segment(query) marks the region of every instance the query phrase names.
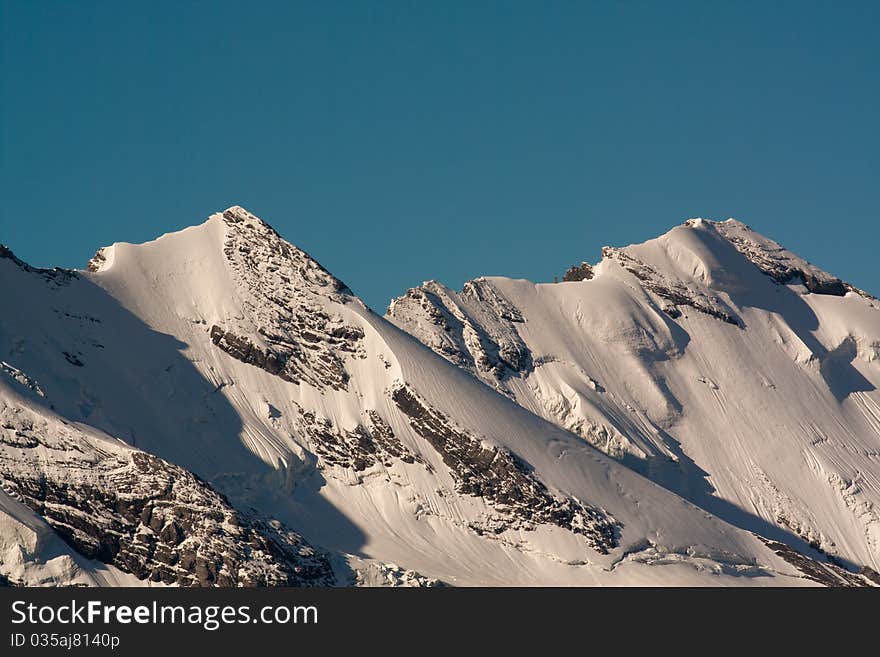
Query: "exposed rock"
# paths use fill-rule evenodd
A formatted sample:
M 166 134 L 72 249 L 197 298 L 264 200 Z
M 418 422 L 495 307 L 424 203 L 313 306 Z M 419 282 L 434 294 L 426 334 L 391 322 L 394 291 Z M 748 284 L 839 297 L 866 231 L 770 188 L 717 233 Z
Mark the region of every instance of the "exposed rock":
M 592 279 L 594 275 L 592 267 L 588 262 L 582 262 L 581 264 L 570 267 L 564 274 L 562 280 L 565 282 L 577 282 Z
M 105 248 L 100 248 L 89 261 L 87 265 L 87 270 L 94 273 L 102 270 L 107 262 Z
M 742 322 L 720 299 L 711 297 L 681 281 L 669 279 L 649 265 L 627 254 L 624 250 L 611 247 L 603 247 L 602 251 L 603 257 L 614 260 L 639 280 L 645 288 L 659 297 L 671 303 L 672 307 L 663 307 L 663 310 L 674 319 L 682 314 L 676 306 L 689 306 L 701 312 L 741 328 Z
M 463 300 L 473 302 L 482 307 L 490 307 L 496 316 L 503 320 L 519 323 L 525 321 L 519 309 L 511 303 L 485 278 L 478 278 L 465 283 L 461 295 Z
M 247 316 L 227 319 L 222 325 L 213 325 L 209 331 L 212 342 L 235 358 L 261 368 L 290 382 L 308 384 L 320 389 L 328 387 L 338 390 L 346 389 L 350 377 L 344 365 L 345 354 L 359 354 L 364 333 L 361 327 L 346 324 L 340 316 L 330 316 L 323 302 L 329 299 L 343 305 L 351 300 L 350 290 L 303 251 L 283 240 L 271 227 L 241 208 L 231 208 L 222 214 L 228 229 L 224 250 L 230 268 L 240 288 L 249 292 L 241 298 Z
M 735 220 L 730 220 L 723 222 L 712 222 L 713 227 L 743 255 L 760 270 L 779 284 L 802 283 L 811 293 L 839 296 L 843 296 L 851 291 L 867 298 L 873 298 L 871 295 L 827 273 L 795 255 L 774 241 L 754 233 L 749 227 Z
M 395 435 L 390 425 L 374 409 L 367 412 L 370 424 L 369 432 L 373 441 L 377 445 L 379 453 L 383 453 L 388 455 L 393 458 L 397 458 L 406 463 L 425 463 L 420 457 L 414 454 L 406 447 L 405 447 Z
M 336 582 L 327 557 L 307 544 L 302 538 L 279 523 L 239 514 L 222 495 L 191 473 L 151 455 L 108 441 L 87 436 L 73 425 L 41 418 L 26 409 L 1 404 L 0 409 L 0 487 L 41 516 L 73 549 L 90 558 L 112 565 L 141 579 L 185 586 L 329 586 Z
M 396 459 L 408 464 L 424 462 L 419 456 L 411 452 L 394 434 L 392 429 L 376 411 L 371 410 L 367 412 L 369 428 L 359 423 L 354 429 L 345 431 L 338 428 L 329 419 L 317 417 L 313 411 L 298 408 L 300 429 L 321 462 L 319 468 L 330 466 L 352 469 L 359 473 L 380 463 L 386 467 L 391 467 Z
M 285 356 L 281 356 L 271 351 L 262 349 L 246 338 L 225 331 L 216 325 L 212 325 L 209 334 L 212 342 L 217 346 L 234 358 L 245 363 L 253 365 L 262 369 L 285 380 L 299 384 L 299 380 L 286 370 L 287 360 Z
M 392 397 L 398 408 L 407 415 L 414 430 L 434 447 L 450 470 L 457 483 L 457 492 L 483 498 L 508 519 L 508 523 L 495 526 L 497 532 L 512 528 L 528 529 L 531 524 L 550 524 L 558 526 L 585 537 L 592 548 L 603 554 L 617 546 L 619 526 L 611 516 L 602 510 L 590 507 L 578 500 L 552 494 L 518 457 L 497 447 L 484 445 L 482 441 L 463 430 L 455 427 L 448 418 L 425 403 L 408 387 L 402 386 L 394 390 Z
M 875 586 L 880 587 L 880 573 L 867 566 L 864 566 L 860 568 L 859 574 L 873 582 Z
M 415 571 L 403 568 L 395 564 L 384 563 L 372 561 L 355 568 L 355 579 L 353 583 L 359 586 L 374 587 L 432 588 L 447 586 L 444 582 L 435 578 L 426 577 Z
M 880 584 L 864 571 L 859 574 L 853 573 L 834 563 L 823 563 L 812 559 L 802 554 L 785 544 L 759 537 L 762 541 L 779 556 L 802 573 L 804 577 L 829 587 L 868 587 Z
M 388 318 L 415 336 L 437 353 L 449 361 L 478 375 L 489 375 L 499 382 L 509 376 L 521 374 L 533 370 L 532 356 L 519 334 L 515 325 L 524 322 L 520 311 L 512 304 L 486 279 L 476 279 L 465 284 L 461 294 L 456 294 L 434 281 L 428 281 L 422 287 L 409 289 L 406 294 L 392 302 L 387 311 Z

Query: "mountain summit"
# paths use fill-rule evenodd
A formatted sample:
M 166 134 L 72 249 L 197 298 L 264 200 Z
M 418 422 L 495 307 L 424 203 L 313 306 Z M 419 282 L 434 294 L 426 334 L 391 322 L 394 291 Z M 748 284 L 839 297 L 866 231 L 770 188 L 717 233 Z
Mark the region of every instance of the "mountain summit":
M 692 221 L 640 246 L 604 250 L 600 264 L 582 264 L 561 284 L 538 284 L 501 278 L 477 278 L 458 293 L 432 281 L 394 301 L 385 319 L 371 312 L 342 282 L 248 211 L 234 206 L 200 224 L 141 245 L 118 243 L 98 251 L 86 271 L 38 270 L 0 250 L 3 313 L 0 323 L 0 575 L 19 583 L 238 585 L 546 585 L 551 584 L 868 585 L 877 579 L 880 401 L 876 392 L 880 316 L 871 297 L 814 267 L 736 222 Z
M 880 471 L 877 460 L 880 401 L 877 391 L 880 344 L 880 305 L 873 297 L 814 266 L 738 221 L 715 222 L 693 218 L 658 238 L 626 248 L 603 248 L 600 263 L 573 268 L 572 282 L 542 284 L 498 278 L 476 279 L 457 293 L 431 281 L 392 302 L 386 317 L 446 359 L 531 411 L 576 434 L 605 453 L 735 525 L 804 549 L 808 545 L 851 565 L 877 568 L 880 555 Z

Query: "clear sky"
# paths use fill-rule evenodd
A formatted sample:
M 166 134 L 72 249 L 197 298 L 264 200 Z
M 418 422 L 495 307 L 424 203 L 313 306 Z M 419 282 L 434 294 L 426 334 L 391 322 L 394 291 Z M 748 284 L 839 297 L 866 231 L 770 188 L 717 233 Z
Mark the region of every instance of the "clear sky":
M 601 246 L 645 241 L 689 217 L 738 218 L 839 276 L 880 295 L 878 196 L 880 139 L 880 2 L 617 1 L 575 2 L 121 2 L 1 0 L 0 173 L 0 240 L 33 265 L 82 267 L 98 247 L 116 241 L 139 242 L 201 221 L 209 214 L 237 203 L 253 211 L 339 276 L 378 311 L 407 288 L 432 277 L 455 287 L 477 275 L 502 275 L 547 281 L 574 262 L 598 260 Z

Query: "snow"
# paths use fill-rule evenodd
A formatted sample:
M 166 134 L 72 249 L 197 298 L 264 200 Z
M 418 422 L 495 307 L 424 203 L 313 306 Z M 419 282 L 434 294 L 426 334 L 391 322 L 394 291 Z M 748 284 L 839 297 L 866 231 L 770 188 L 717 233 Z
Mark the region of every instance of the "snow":
M 875 391 L 880 324 L 866 297 L 803 295 L 762 275 L 707 222 L 678 228 L 657 240 L 623 250 L 664 277 L 737 314 L 745 329 L 688 306 L 678 321 L 662 310 L 664 302 L 612 257 L 594 267 L 594 279 L 553 285 L 498 278 L 479 279 L 461 295 L 434 283 L 427 286 L 461 330 L 462 341 L 448 340 L 419 305 L 398 301 L 389 320 L 376 315 L 312 259 L 241 208 L 231 208 L 193 227 L 141 245 L 117 244 L 105 248 L 90 270 L 57 285 L 7 259 L 0 259 L 4 306 L 18 309 L 0 317 L 0 359 L 39 384 L 43 398 L 14 378 L 0 374 L 0 387 L 27 398 L 29 406 L 95 430 L 190 470 L 224 493 L 233 505 L 278 519 L 346 564 L 360 583 L 441 581 L 452 585 L 813 585 L 752 532 L 777 540 L 791 537 L 779 517 L 829 551 L 857 564 L 878 566 L 876 515 L 880 402 Z M 619 525 L 618 544 L 605 555 L 591 547 L 585 537 L 554 524 L 521 522 L 484 496 L 463 493 L 441 453 L 419 433 L 391 395 L 405 386 L 485 448 L 515 455 L 557 500 L 576 500 L 611 516 Z M 370 424 L 376 413 L 413 460 L 384 456 L 361 468 L 329 464 L 320 450 Z M 297 363 L 296 383 L 254 363 L 274 350 Z M 260 352 L 230 352 L 211 339 L 214 325 L 248 341 Z M 2 525 L 5 549 L 33 544 L 26 531 Z M 459 362 L 450 363 L 423 344 L 458 350 Z M 797 362 L 792 353 L 814 353 L 815 364 Z M 290 350 L 303 340 L 314 340 L 301 356 Z M 321 422 L 321 432 L 306 420 L 309 413 Z M 344 334 L 351 350 L 333 346 Z M 851 345 L 862 358 L 847 362 Z
M 844 562 L 876 569 L 879 564 L 880 461 L 877 457 L 880 370 L 876 361 L 880 313 L 870 295 L 852 289 L 844 295 L 810 293 L 799 279 L 780 284 L 756 266 L 767 267 L 768 258 L 823 281 L 838 280 L 735 221 L 691 220 L 658 238 L 620 250 L 629 260 L 608 249 L 592 280 L 573 283 L 543 284 L 499 278 L 489 279 L 497 292 L 519 310 L 525 321 L 514 326 L 536 363 L 535 367 L 503 376 L 471 368 L 481 379 L 539 415 L 578 434 L 629 465 L 731 523 L 807 550 L 810 542 Z M 390 319 L 431 346 L 435 328 L 414 305 L 396 301 L 389 310 Z M 684 290 L 701 304 L 710 302 L 738 319 L 737 326 L 683 302 L 669 309 L 669 300 L 651 288 Z M 498 332 L 455 293 L 446 291 L 489 334 Z M 640 262 L 650 274 L 644 280 L 620 263 Z M 591 381 L 600 380 L 606 392 L 598 394 Z

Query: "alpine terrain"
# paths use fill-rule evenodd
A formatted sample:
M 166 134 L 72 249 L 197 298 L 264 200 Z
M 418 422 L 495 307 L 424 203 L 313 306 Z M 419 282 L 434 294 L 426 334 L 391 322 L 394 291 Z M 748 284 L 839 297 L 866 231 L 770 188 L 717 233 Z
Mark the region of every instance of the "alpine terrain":
M 343 586 L 539 585 L 880 586 L 880 301 L 810 264 L 739 222 L 693 220 L 641 245 L 604 249 L 600 263 L 574 265 L 557 284 L 492 277 L 469 281 L 459 293 L 431 280 L 393 300 L 384 318 L 371 311 L 346 285 L 252 214 L 235 206 L 196 226 L 138 245 L 119 243 L 98 250 L 85 270 L 35 269 L 0 246 L 0 583 L 19 585 Z

